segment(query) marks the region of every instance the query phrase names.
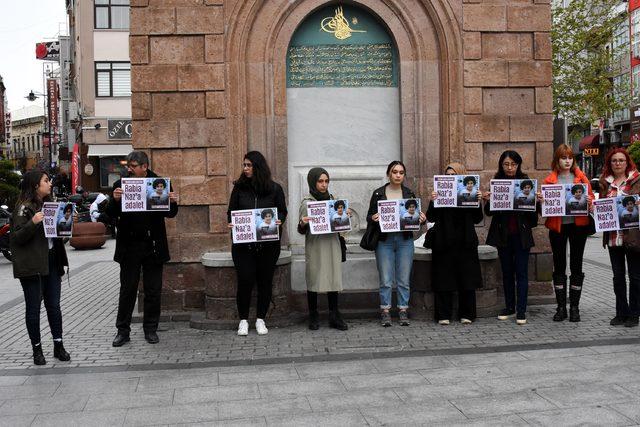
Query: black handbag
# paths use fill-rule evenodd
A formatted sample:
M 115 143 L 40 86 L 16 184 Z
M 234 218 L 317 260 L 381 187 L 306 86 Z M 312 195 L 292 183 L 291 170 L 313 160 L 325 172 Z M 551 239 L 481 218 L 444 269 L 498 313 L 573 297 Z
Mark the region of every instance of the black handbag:
M 341 262 L 346 262 L 346 259 L 347 247 L 345 238 L 341 235 L 338 235 L 341 249 Z
M 366 250 L 371 251 L 375 251 L 377 246 L 380 235 L 380 230 L 378 224 L 372 221 L 367 224 L 366 230 L 362 237 L 360 244 L 360 247 Z
M 428 229 L 428 230 L 425 236 L 423 247 L 430 249 L 434 248 L 433 247 L 435 236 L 435 225 Z

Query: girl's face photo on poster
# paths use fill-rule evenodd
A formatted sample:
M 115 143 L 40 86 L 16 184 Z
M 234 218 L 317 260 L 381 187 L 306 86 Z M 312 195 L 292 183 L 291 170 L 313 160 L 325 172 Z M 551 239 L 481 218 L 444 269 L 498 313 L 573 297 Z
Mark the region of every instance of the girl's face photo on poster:
M 478 194 L 479 180 L 477 176 L 467 175 L 469 176 L 459 176 L 457 180 L 457 188 L 458 206 L 478 206 Z
M 169 189 L 168 180 L 163 178 L 147 178 L 147 209 L 154 209 L 165 208 L 169 207 Z
M 274 209 L 267 208 L 265 209 L 257 209 L 254 213 L 256 230 L 256 237 L 258 241 L 263 240 L 278 240 L 278 228 L 276 222 L 276 213 Z
M 522 180 L 516 180 L 514 188 L 514 209 L 522 208 L 527 209 L 535 209 L 535 204 L 536 184 L 534 180 L 526 179 Z
M 588 213 L 587 190 L 586 185 L 582 184 L 576 184 L 569 186 L 568 184 L 565 188 L 566 211 L 566 215 L 587 214 Z
M 400 220 L 401 230 L 419 229 L 420 223 L 420 201 L 417 199 L 408 199 L 400 201 Z
M 621 229 L 632 228 L 636 228 L 640 225 L 640 221 L 638 207 L 636 203 L 639 197 L 632 195 L 626 196 L 619 196 L 616 201 L 620 226 Z
M 57 216 L 57 225 L 58 235 L 67 236 L 71 234 L 73 222 L 74 203 L 60 203 L 58 207 Z
M 329 215 L 331 227 L 331 231 L 346 231 L 351 229 L 350 225 L 350 221 L 347 213 L 348 205 L 348 201 L 339 199 L 331 202 L 329 202 Z

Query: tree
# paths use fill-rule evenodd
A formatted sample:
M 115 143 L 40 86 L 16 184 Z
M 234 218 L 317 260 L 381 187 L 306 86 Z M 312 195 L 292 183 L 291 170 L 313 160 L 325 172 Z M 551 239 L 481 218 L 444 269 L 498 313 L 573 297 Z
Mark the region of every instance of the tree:
M 11 161 L 7 160 L 0 160 L 0 204 L 5 204 L 12 209 L 16 204 L 19 193 L 19 185 L 21 178 L 13 169 L 14 167 Z
M 612 80 L 620 74 L 619 65 L 621 60 L 629 61 L 629 43 L 614 43 L 615 31 L 629 18 L 626 9 L 621 12 L 616 8 L 621 4 L 620 0 L 573 0 L 564 8 L 561 0 L 552 0 L 552 23 L 553 81 L 554 112 L 556 116 L 563 117 L 570 123 L 586 127 L 601 118 L 609 117 L 614 112 L 628 107 L 630 96 L 630 89 L 628 83 L 622 83 L 615 87 Z
M 640 142 L 635 142 L 629 146 L 627 150 L 629 154 L 633 161 L 637 166 L 640 165 Z

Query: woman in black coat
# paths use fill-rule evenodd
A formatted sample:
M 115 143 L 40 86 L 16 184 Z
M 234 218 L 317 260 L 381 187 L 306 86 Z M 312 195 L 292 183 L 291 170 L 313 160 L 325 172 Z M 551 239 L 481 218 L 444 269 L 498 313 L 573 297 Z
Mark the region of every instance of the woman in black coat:
M 40 321 L 41 302 L 44 302 L 54 343 L 54 357 L 62 361 L 70 361 L 70 356 L 63 346 L 62 337 L 62 315 L 60 307 L 61 277 L 64 273 L 64 267 L 68 265 L 65 249 L 61 239 L 57 238 L 46 238 L 43 225 L 44 215 L 41 210 L 44 202 L 51 201 L 50 196 L 52 184 L 47 173 L 41 170 L 34 170 L 25 174 L 21 184 L 21 192 L 13 214 L 10 245 L 13 256 L 13 269 L 14 277 L 19 279 L 24 293 L 26 313 L 26 324 L 33 350 L 33 360 L 36 365 L 46 364 L 41 344 Z
M 530 250 L 534 245 L 532 229 L 538 225 L 538 215 L 536 211 L 491 211 L 489 201 L 484 206 L 485 213 L 492 218 L 486 243 L 497 248 L 501 264 L 505 301 L 505 308 L 498 316 L 498 320 L 506 320 L 516 315 L 516 324 L 521 325 L 527 324 L 526 313 L 528 293 L 528 263 Z M 522 158 L 516 151 L 507 150 L 499 157 L 498 170 L 493 178 L 498 179 L 528 179 L 527 175 L 521 171 Z M 483 197 L 487 202 L 490 198 L 490 192 L 486 192 Z
M 433 205 L 437 194 L 433 192 L 427 213 L 428 221 L 436 223 L 432 231 L 433 235 L 431 246 L 432 252 L 432 287 L 435 298 L 435 316 L 440 325 L 448 325 L 452 316 L 453 297 L 456 292 L 458 296 L 458 314 L 462 324 L 471 324 L 476 319 L 476 289 L 483 287 L 480 263 L 478 255 L 478 238 L 474 227 L 484 219 L 481 202 L 477 208 L 451 208 L 443 207 L 437 208 Z M 465 175 L 466 171 L 463 165 L 458 163 L 452 163 L 445 168 L 445 175 Z M 482 194 L 478 191 L 478 202 Z
M 264 335 L 269 333 L 264 321 L 271 301 L 273 280 L 276 264 L 280 254 L 280 240 L 254 243 L 232 244 L 232 256 L 237 275 L 237 305 L 240 321 L 237 334 L 241 336 L 247 336 L 249 327 L 248 318 L 253 287 L 257 284 L 257 317 L 255 325 L 258 335 Z M 277 216 L 276 225 L 281 226 L 287 215 L 287 210 L 283 188 L 272 180 L 270 169 L 263 155 L 257 151 L 250 151 L 243 158 L 243 172 L 234 185 L 229 202 L 227 215 L 230 229 L 232 228 L 231 219 L 231 211 L 264 208 L 277 208 Z

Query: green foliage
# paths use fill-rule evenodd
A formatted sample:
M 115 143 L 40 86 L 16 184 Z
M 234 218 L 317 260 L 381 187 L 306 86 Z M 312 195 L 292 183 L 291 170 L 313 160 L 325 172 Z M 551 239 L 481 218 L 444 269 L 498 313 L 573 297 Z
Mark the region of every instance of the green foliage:
M 560 0 L 552 0 L 552 18 L 553 84 L 554 114 L 567 118 L 571 124 L 580 124 L 586 127 L 598 119 L 610 116 L 613 112 L 628 107 L 630 96 L 629 82 L 625 82 L 614 88 L 612 79 L 619 75 L 619 64 L 625 57 L 628 62 L 629 48 L 628 43 L 612 47 L 611 43 L 620 25 L 628 19 L 628 12 L 617 13 L 613 10 L 620 4 L 620 0 L 572 0 L 567 7 L 563 8 Z M 617 96 L 611 96 L 614 91 Z
M 19 175 L 14 172 L 14 166 L 12 162 L 8 160 L 0 160 L 0 204 L 6 204 L 11 210 L 16 203 L 19 193 L 19 184 L 21 179 Z
M 629 146 L 627 150 L 630 156 L 634 162 L 637 166 L 640 165 L 640 142 L 635 142 Z

